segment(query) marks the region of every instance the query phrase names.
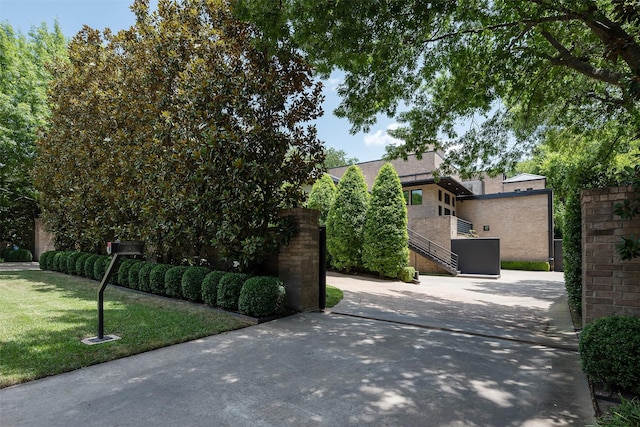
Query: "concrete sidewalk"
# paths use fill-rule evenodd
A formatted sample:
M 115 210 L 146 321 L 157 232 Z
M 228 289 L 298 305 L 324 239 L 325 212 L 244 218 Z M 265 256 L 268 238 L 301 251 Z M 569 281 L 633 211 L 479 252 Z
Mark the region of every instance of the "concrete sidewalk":
M 170 347 L 0 390 L 0 426 L 280 426 L 284 425 L 325 426 L 583 426 L 595 422 L 585 377 L 580 371 L 577 352 L 531 342 L 535 337 L 518 331 L 555 312 L 552 308 L 555 290 L 548 290 L 545 297 L 508 295 L 515 311 L 507 321 L 499 317 L 508 312 L 506 301 L 498 298 L 509 282 L 507 277 L 498 289 L 488 289 L 489 295 L 468 279 L 428 278 L 420 286 L 331 275 L 327 282 L 344 288 L 346 298 L 330 313 L 306 313 L 255 326 Z M 483 331 L 490 331 L 490 318 L 495 318 L 497 327 L 489 334 L 453 332 L 428 323 L 437 318 L 434 308 L 439 306 L 442 324 L 461 331 L 477 323 Z M 492 302 L 471 302 L 467 312 L 460 291 L 484 295 Z M 516 320 L 518 311 L 525 313 L 528 321 L 521 325 Z M 526 301 L 547 306 L 527 309 Z M 502 331 L 517 338 L 500 339 Z M 478 306 L 486 306 L 488 313 L 481 314 Z

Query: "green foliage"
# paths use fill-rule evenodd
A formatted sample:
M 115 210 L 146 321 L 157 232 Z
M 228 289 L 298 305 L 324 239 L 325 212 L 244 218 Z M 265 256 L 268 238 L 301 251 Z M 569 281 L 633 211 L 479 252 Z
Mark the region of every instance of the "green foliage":
M 434 149 L 447 152 L 447 162 L 472 172 L 477 169 L 509 170 L 512 163 L 538 143 L 545 132 L 567 127 L 577 134 L 594 131 L 614 121 L 627 129 L 638 129 L 640 121 L 640 22 L 637 18 L 637 3 L 624 0 L 591 1 L 531 2 L 482 1 L 454 2 L 445 0 L 430 2 L 427 8 L 422 3 L 375 0 L 364 2 L 301 0 L 235 0 L 235 10 L 240 17 L 256 22 L 273 44 L 287 41 L 299 47 L 324 77 L 337 68 L 345 73 L 344 81 L 338 89 L 343 101 L 334 114 L 350 119 L 353 132 L 368 131 L 380 115 L 395 116 L 401 126 L 391 131 L 390 135 L 404 140 L 404 144 L 387 147 L 390 157 L 401 157 Z M 459 121 L 472 122 L 469 126 L 459 126 Z M 602 147 L 612 141 L 602 140 Z
M 129 279 L 128 281 L 129 268 L 135 263 L 141 261 L 134 259 L 126 259 L 122 261 L 121 260 L 117 275 L 116 283 L 121 286 L 129 287 Z
M 68 260 L 69 256 L 72 252 L 67 251 L 63 251 L 58 261 L 59 266 L 59 270 L 60 272 L 68 274 Z
M 84 277 L 86 277 L 85 274 L 84 266 L 86 261 L 92 254 L 86 253 L 82 253 L 82 254 L 76 261 L 75 270 L 77 275 Z
M 640 318 L 631 316 L 611 316 L 597 319 L 585 326 L 580 334 L 579 349 L 582 362 L 582 369 L 591 380 L 601 382 L 613 389 L 620 389 L 640 393 Z
M 311 191 L 307 200 L 305 203 L 305 207 L 320 211 L 319 226 L 325 226 L 329 211 L 336 197 L 337 189 L 330 175 L 324 173 L 320 179 L 316 181 L 312 187 Z
M 326 169 L 328 169 L 345 166 L 353 165 L 359 162 L 358 158 L 353 157 L 348 159 L 347 154 L 344 150 L 328 147 L 325 151 L 325 156 L 324 165 Z
M 93 275 L 94 280 L 102 281 L 107 269 L 111 259 L 107 256 L 99 256 L 96 260 L 94 264 Z
M 289 218 L 279 218 L 280 209 L 299 206 L 304 198 L 303 186 L 319 176 L 324 153 L 311 122 L 321 114 L 321 85 L 313 79 L 312 70 L 287 42 L 271 48 L 262 42 L 262 33 L 250 24 L 233 18 L 228 3 L 194 0 L 158 0 L 158 7 L 151 12 L 147 0 L 136 1 L 132 7 L 136 17 L 135 26 L 114 34 L 85 27 L 69 43 L 69 63 L 55 67 L 50 102 L 53 106 L 50 128 L 39 143 L 34 179 L 41 196 L 45 224 L 65 239 L 96 251 L 115 236 L 145 240 L 164 263 L 200 254 L 213 245 L 224 263 L 240 262 L 240 269 L 251 270 L 285 243 L 281 233 L 289 224 Z
M 49 270 L 48 265 L 48 261 L 55 253 L 55 251 L 46 251 L 41 254 L 39 260 L 39 266 L 41 270 Z
M 222 271 L 212 271 L 205 276 L 202 282 L 202 300 L 208 305 L 214 307 L 217 303 L 217 293 L 218 287 L 220 280 L 226 273 Z
M 7 21 L 0 23 L 0 194 L 0 241 L 8 241 L 25 247 L 31 242 L 33 234 L 33 222 L 38 212 L 36 197 L 31 175 L 35 154 L 35 144 L 39 131 L 46 128 L 49 111 L 46 93 L 51 76 L 47 68 L 50 63 L 63 61 L 66 56 L 66 41 L 57 23 L 51 33 L 45 24 L 35 27 L 26 35 L 15 31 Z
M 369 202 L 369 195 L 362 171 L 358 166 L 353 165 L 348 168 L 338 184 L 337 193 L 335 200 L 329 211 L 327 219 L 327 249 L 331 255 L 333 264 L 336 268 L 349 270 L 353 268 L 362 268 L 362 250 L 367 209 Z
M 78 259 L 82 256 L 82 252 L 71 252 L 67 258 L 67 272 L 68 274 L 77 275 L 79 274 L 77 270 L 76 271 L 76 266 Z
M 180 298 L 182 297 L 181 286 L 181 280 L 184 273 L 188 267 L 184 266 L 175 266 L 166 271 L 165 277 L 165 294 L 171 297 Z
M 398 278 L 402 281 L 408 283 L 412 283 L 414 279 L 416 271 L 414 267 L 403 267 L 400 271 L 398 275 Z
M 633 199 L 626 199 L 621 202 L 616 203 L 614 213 L 625 220 L 631 220 L 640 214 L 640 164 L 636 163 L 640 160 L 640 154 L 635 154 L 636 167 L 626 166 L 623 181 L 624 184 L 631 185 L 636 195 Z M 621 236 L 622 242 L 617 245 L 617 251 L 623 261 L 635 258 L 640 257 L 640 237 L 633 236 Z
M 538 271 L 550 271 L 550 264 L 547 262 L 523 261 L 501 261 L 501 268 L 508 270 L 515 270 Z
M 391 164 L 387 163 L 380 170 L 373 184 L 370 201 L 366 216 L 362 254 L 363 264 L 369 270 L 378 273 L 382 276 L 396 278 L 401 270 L 409 264 L 408 236 L 407 225 L 407 210 L 402 188 L 399 177 Z
M 138 273 L 138 290 L 145 292 L 151 292 L 150 278 L 150 274 L 153 269 L 158 264 L 150 262 L 143 262 L 141 267 Z
M 90 254 L 85 260 L 83 268 L 83 276 L 90 279 L 96 280 L 94 274 L 94 270 L 95 264 L 99 257 L 99 255 L 95 254 Z
M 602 427 L 625 427 L 640 426 L 640 401 L 636 398 L 629 400 L 622 398 L 620 406 L 613 407 L 607 415 L 597 421 L 597 426 Z
M 60 272 L 61 270 L 61 261 L 63 257 L 63 252 L 61 251 L 56 253 L 53 257 L 52 266 L 52 270 L 55 271 Z
M 15 250 L 8 251 L 8 252 L 5 258 L 6 262 L 28 262 L 32 261 L 33 257 L 32 253 L 27 249 L 19 249 Z
M 194 266 L 188 268 L 184 273 L 181 280 L 181 284 L 182 294 L 185 299 L 192 301 L 202 301 L 202 283 L 204 278 L 211 270 L 206 267 Z
M 174 266 L 166 264 L 155 264 L 149 275 L 149 283 L 150 291 L 155 294 L 160 295 L 165 295 L 166 291 L 165 284 L 165 275 L 168 270 Z
M 239 298 L 242 287 L 245 282 L 249 277 L 247 274 L 239 273 L 226 273 L 220 280 L 217 290 L 216 305 L 225 309 L 237 311 L 238 309 Z
M 242 313 L 256 317 L 265 317 L 275 315 L 283 312 L 285 308 L 286 296 L 286 291 L 284 285 L 277 277 L 265 276 L 256 276 L 246 280 L 242 286 L 239 297 L 238 310 Z
M 327 285 L 326 290 L 326 307 L 331 308 L 338 304 L 343 298 L 343 292 L 339 289 L 335 287 Z
M 129 266 L 128 273 L 128 279 L 127 281 L 128 285 L 131 289 L 140 290 L 139 273 L 142 267 L 146 262 L 139 260 Z

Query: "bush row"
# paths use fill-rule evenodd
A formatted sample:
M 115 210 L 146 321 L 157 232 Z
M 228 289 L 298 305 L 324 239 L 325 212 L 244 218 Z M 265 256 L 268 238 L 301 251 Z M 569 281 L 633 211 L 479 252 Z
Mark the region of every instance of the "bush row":
M 4 248 L 0 253 L 0 258 L 7 262 L 28 262 L 32 261 L 33 257 L 32 253 L 27 249 L 22 249 Z
M 245 274 L 219 271 L 212 271 L 208 268 L 197 266 L 192 267 L 153 263 L 135 259 L 126 259 L 120 263 L 116 272 L 112 275 L 110 283 L 141 291 L 174 298 L 180 298 L 195 302 L 203 302 L 208 305 L 234 311 L 256 317 L 264 317 L 282 313 L 285 307 L 285 287 L 277 277 L 261 276 L 251 277 Z M 62 272 L 101 281 L 111 261 L 110 257 L 80 252 L 58 251 L 50 251 L 42 254 L 39 261 L 41 269 Z
M 520 261 L 519 261 L 501 261 L 501 269 L 512 270 L 540 271 L 550 271 L 550 264 L 547 262 Z

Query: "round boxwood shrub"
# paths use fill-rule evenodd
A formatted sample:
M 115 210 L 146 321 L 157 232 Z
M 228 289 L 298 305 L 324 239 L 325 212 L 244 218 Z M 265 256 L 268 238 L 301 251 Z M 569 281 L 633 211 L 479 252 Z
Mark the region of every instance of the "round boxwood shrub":
M 133 259 L 126 259 L 120 262 L 116 281 L 118 285 L 125 287 L 129 287 L 128 276 L 129 269 L 132 264 L 140 261 Z
M 5 261 L 10 262 L 29 262 L 33 260 L 33 256 L 31 252 L 27 249 L 19 249 L 7 251 L 6 258 L 5 256 Z
M 53 270 L 58 272 L 62 272 L 61 267 L 61 262 L 63 258 L 63 253 L 64 252 L 60 251 L 54 255 L 52 268 Z
M 95 280 L 94 273 L 94 269 L 96 261 L 99 259 L 99 255 L 95 254 L 91 254 L 90 256 L 86 258 L 84 265 L 84 277 Z
M 47 259 L 47 270 L 55 271 L 54 268 L 54 261 L 56 254 L 57 254 L 61 251 L 51 251 L 51 252 Z
M 157 264 L 150 262 L 143 262 L 141 267 L 138 273 L 138 289 L 145 292 L 151 292 L 150 283 L 150 273 Z
M 181 288 L 183 297 L 190 301 L 202 301 L 202 282 L 204 278 L 210 271 L 207 267 L 197 266 L 192 266 L 185 271 L 181 279 Z
M 84 265 L 86 261 L 91 255 L 92 254 L 86 253 L 82 253 L 82 255 L 77 259 L 75 267 L 76 273 L 77 275 L 85 277 L 84 276 L 85 274 L 84 269 Z
M 102 281 L 105 274 L 110 261 L 110 258 L 107 256 L 99 256 L 94 263 L 94 267 L 93 276 L 95 280 Z
M 59 272 L 64 273 L 68 273 L 67 264 L 68 257 L 71 252 L 67 251 L 63 251 L 60 255 L 58 262 L 57 260 L 59 267 Z
M 249 277 L 248 275 L 241 273 L 226 273 L 220 280 L 217 292 L 217 305 L 225 309 L 237 311 L 238 307 L 240 292 L 244 283 Z
M 155 294 L 160 295 L 166 295 L 165 286 L 165 275 L 168 270 L 174 266 L 166 264 L 155 264 L 151 270 L 149 276 L 149 283 L 150 291 Z
M 140 290 L 139 283 L 139 274 L 140 270 L 144 264 L 144 262 L 140 260 L 136 260 L 138 261 L 130 265 L 128 272 L 128 285 L 131 289 Z
M 40 255 L 39 261 L 39 265 L 41 270 L 49 270 L 48 264 L 49 260 L 50 259 L 54 256 L 56 251 L 46 251 Z
M 633 392 L 640 392 L 640 318 L 629 316 L 611 316 L 597 319 L 585 326 L 580 335 L 579 348 L 583 370 L 592 381 L 600 381 L 614 390 L 629 390 Z
M 68 255 L 67 260 L 67 272 L 68 274 L 77 275 L 78 273 L 76 269 L 76 264 L 78 259 L 82 256 L 82 252 L 72 252 Z
M 182 298 L 181 285 L 181 280 L 184 273 L 188 267 L 186 266 L 175 266 L 166 271 L 165 277 L 165 292 L 167 296 L 178 298 Z
M 222 271 L 212 271 L 205 276 L 202 282 L 201 290 L 202 294 L 202 300 L 208 305 L 214 307 L 217 303 L 217 291 L 219 284 L 220 280 L 226 273 Z
M 282 313 L 285 307 L 286 290 L 283 284 L 278 278 L 269 276 L 258 276 L 247 279 L 242 287 L 239 298 L 238 308 L 241 313 L 256 317 L 264 317 Z

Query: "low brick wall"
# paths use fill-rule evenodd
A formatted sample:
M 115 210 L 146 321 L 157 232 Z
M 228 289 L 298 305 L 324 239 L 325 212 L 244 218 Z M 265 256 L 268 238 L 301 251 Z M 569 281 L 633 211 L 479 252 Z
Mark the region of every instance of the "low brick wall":
M 582 299 L 583 325 L 603 316 L 618 315 L 629 315 L 640 316 L 640 258 L 623 261 L 617 252 L 616 245 L 622 242 L 621 236 L 640 235 L 640 217 L 636 216 L 633 220 L 623 220 L 614 214 L 614 206 L 616 202 L 637 196 L 631 187 L 612 187 L 608 188 L 584 190 L 581 194 L 582 222 Z

